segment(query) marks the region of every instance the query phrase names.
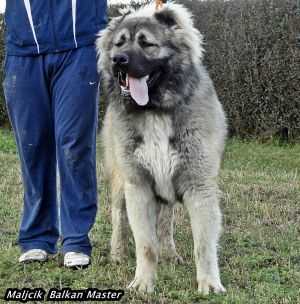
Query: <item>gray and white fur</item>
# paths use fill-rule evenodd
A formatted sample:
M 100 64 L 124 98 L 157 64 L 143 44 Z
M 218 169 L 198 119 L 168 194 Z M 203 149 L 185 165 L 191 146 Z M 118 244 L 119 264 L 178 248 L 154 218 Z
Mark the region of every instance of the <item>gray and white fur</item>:
M 111 253 L 114 260 L 120 261 L 126 253 L 127 237 L 127 216 L 134 236 L 136 248 L 136 269 L 135 276 L 129 287 L 142 291 L 153 292 L 158 259 L 162 252 L 180 262 L 182 258 L 177 254 L 173 238 L 173 207 L 176 202 L 181 202 L 187 208 L 190 218 L 194 243 L 194 252 L 199 293 L 208 294 L 210 290 L 217 293 L 225 291 L 220 279 L 217 250 L 221 226 L 221 212 L 219 206 L 219 192 L 217 181 L 226 135 L 226 119 L 212 82 L 202 64 L 202 36 L 194 26 L 190 12 L 180 4 L 168 3 L 158 10 L 152 5 L 148 5 L 130 14 L 113 19 L 97 40 L 97 47 L 99 54 L 99 69 L 102 74 L 108 97 L 108 106 L 105 116 L 102 136 L 104 148 L 104 160 L 105 174 L 110 184 L 112 203 L 112 218 L 113 230 L 111 242 Z M 126 54 L 126 68 L 122 67 L 123 72 L 138 78 L 149 74 L 149 103 L 141 107 L 129 96 L 122 96 L 117 76 L 119 64 L 115 59 L 121 54 Z

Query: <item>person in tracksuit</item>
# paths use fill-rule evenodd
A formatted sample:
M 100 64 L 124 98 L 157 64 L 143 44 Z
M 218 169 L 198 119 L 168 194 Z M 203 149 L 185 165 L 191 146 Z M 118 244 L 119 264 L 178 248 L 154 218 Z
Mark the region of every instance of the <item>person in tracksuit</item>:
M 88 234 L 94 222 L 97 208 L 96 154 L 97 101 L 99 77 L 96 66 L 96 54 L 94 44 L 97 33 L 106 26 L 106 0 L 7 0 L 5 16 L 6 31 L 5 42 L 6 46 L 5 77 L 3 85 L 9 117 L 15 134 L 21 165 L 24 190 L 24 206 L 18 241 L 22 251 L 19 261 L 45 261 L 49 255 L 57 253 L 57 242 L 60 235 L 65 266 L 84 266 L 90 264 L 91 246 Z M 57 176 L 60 176 L 60 210 L 58 210 L 57 189 Z M 59 225 L 58 214 L 60 214 L 60 228 Z

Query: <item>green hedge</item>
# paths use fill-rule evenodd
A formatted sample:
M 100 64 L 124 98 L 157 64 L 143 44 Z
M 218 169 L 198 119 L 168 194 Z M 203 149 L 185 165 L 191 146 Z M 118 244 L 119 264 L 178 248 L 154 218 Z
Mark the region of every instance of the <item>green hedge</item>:
M 193 11 L 197 26 L 205 36 L 206 62 L 220 98 L 224 105 L 228 116 L 231 133 L 242 137 L 256 137 L 269 138 L 278 135 L 291 138 L 300 137 L 300 50 L 297 46 L 297 35 L 300 31 L 300 21 L 297 15 L 297 0 L 243 0 L 225 1 L 218 0 L 209 2 L 187 1 L 181 1 Z
M 227 1 L 221 0 L 201 1 L 179 0 L 193 12 L 196 25 L 204 35 L 206 52 L 205 61 L 218 93 L 227 113 L 231 134 L 244 137 L 271 138 L 278 135 L 291 139 L 296 138 L 300 139 L 300 48 L 296 46 L 297 36 L 300 32 L 300 21 L 297 15 L 297 0 L 237 0 Z M 7 120 L 3 104 L 3 96 L 1 92 L 0 99 L 0 125 Z M 111 8 L 110 16 L 116 15 L 118 6 Z M 3 59 L 3 49 L 1 45 L 0 52 L 0 60 Z M 101 109 L 105 109 L 102 104 Z

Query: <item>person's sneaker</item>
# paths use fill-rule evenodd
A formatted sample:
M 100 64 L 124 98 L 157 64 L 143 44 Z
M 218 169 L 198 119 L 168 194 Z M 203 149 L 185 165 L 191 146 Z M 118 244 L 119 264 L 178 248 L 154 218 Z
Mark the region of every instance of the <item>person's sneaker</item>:
M 64 256 L 64 266 L 72 268 L 81 267 L 83 268 L 88 266 L 90 263 L 90 257 L 87 255 L 83 253 L 75 252 L 66 252 Z
M 31 249 L 21 254 L 21 255 L 19 258 L 19 262 L 21 263 L 32 262 L 36 261 L 39 262 L 43 262 L 47 261 L 48 257 L 48 253 L 45 251 L 41 249 Z

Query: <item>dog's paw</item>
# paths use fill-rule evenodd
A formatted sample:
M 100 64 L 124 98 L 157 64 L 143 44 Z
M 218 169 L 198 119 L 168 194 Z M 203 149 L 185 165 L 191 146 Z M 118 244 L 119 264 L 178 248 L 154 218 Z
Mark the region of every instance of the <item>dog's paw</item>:
M 184 259 L 180 255 L 176 253 L 171 253 L 173 254 L 162 254 L 160 257 L 162 261 L 167 261 L 165 262 L 181 265 L 179 264 L 184 264 Z
M 172 258 L 171 256 L 171 261 L 172 261 L 176 264 L 184 264 L 184 260 L 181 255 L 180 255 L 176 253 Z
M 120 254 L 111 254 L 111 258 L 112 262 L 117 263 L 115 264 L 120 264 L 125 260 L 125 256 Z
M 204 295 L 208 295 L 211 289 L 214 293 L 218 294 L 227 292 L 226 291 L 226 290 L 223 286 L 219 280 L 215 280 L 207 279 L 208 278 L 204 279 L 198 280 L 198 292 L 199 292 Z
M 127 259 L 128 253 L 127 249 L 124 245 L 123 247 L 113 248 L 111 248 L 110 254 L 111 260 L 115 263 L 119 264 L 123 262 Z
M 149 278 L 143 277 L 135 277 L 133 281 L 129 284 L 127 288 L 130 289 L 136 289 L 141 292 L 152 293 L 154 290 L 154 280 Z

